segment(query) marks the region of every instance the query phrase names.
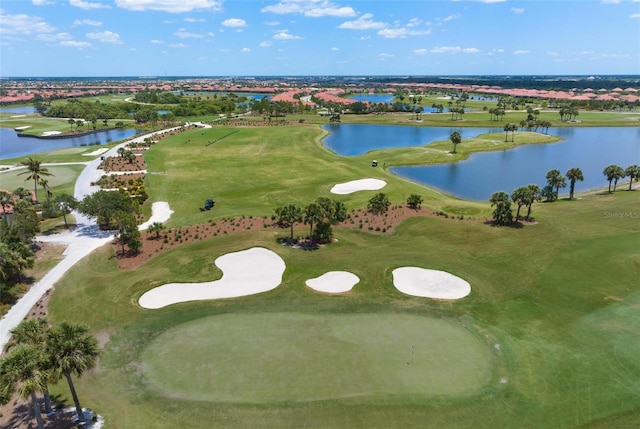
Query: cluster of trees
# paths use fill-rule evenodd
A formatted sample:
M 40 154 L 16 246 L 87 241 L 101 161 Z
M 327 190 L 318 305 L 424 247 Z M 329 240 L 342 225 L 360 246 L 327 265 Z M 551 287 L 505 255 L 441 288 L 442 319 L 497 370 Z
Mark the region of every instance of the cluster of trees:
M 567 179 L 569 183 L 569 199 L 573 199 L 576 182 L 585 180 L 581 168 L 572 167 L 563 176 L 558 169 L 549 170 L 546 175 L 547 185 L 541 189 L 538 185 L 532 184 L 518 188 L 510 196 L 505 192 L 501 191 L 493 193 L 490 199 L 491 206 L 494 207 L 493 216 L 494 222 L 501 225 L 509 224 L 519 219 L 521 207 L 529 207 L 525 219 L 530 220 L 531 207 L 535 201 L 540 201 L 544 198 L 546 202 L 552 202 L 558 199 L 559 189 L 567 187 Z M 609 193 L 612 192 L 611 185 L 613 181 L 613 191 L 615 192 L 618 180 L 625 177 L 629 177 L 629 190 L 631 190 L 633 182 L 640 180 L 640 166 L 635 164 L 624 169 L 617 165 L 610 165 L 604 168 L 603 173 L 609 182 Z M 517 211 L 514 219 L 511 207 L 512 202 L 517 205 Z
M 310 225 L 309 237 L 311 241 L 312 246 L 317 243 L 325 243 L 330 242 L 333 236 L 331 225 L 344 221 L 347 217 L 347 213 L 346 208 L 343 203 L 324 197 L 320 197 L 303 208 L 294 203 L 278 207 L 274 211 L 272 219 L 275 223 L 284 228 L 290 228 L 289 244 L 294 244 L 293 229 L 295 224 L 301 222 Z
M 125 245 L 129 248 L 130 252 L 134 254 L 138 253 L 142 246 L 138 224 L 136 215 L 139 211 L 139 202 L 132 198 L 124 190 L 112 191 L 107 191 L 101 190 L 89 195 L 88 195 L 81 201 L 77 203 L 77 210 L 88 216 L 96 218 L 96 221 L 102 230 L 115 230 L 115 235 L 121 245 L 121 249 L 123 256 L 125 253 Z
M 526 219 L 530 220 L 532 206 L 536 201 L 540 201 L 541 195 L 541 191 L 538 185 L 530 184 L 529 185 L 520 187 L 514 190 L 510 197 L 506 192 L 502 191 L 493 193 L 490 199 L 491 206 L 494 207 L 493 218 L 495 223 L 501 225 L 506 225 L 511 224 L 514 220 L 513 213 L 511 208 L 512 202 L 517 205 L 517 209 L 515 217 L 515 221 L 519 221 L 520 215 L 521 207 L 527 207 Z
M 628 176 L 630 178 L 628 190 L 631 190 L 633 181 L 637 181 L 640 180 L 640 166 L 636 164 L 628 166 L 624 171 L 620 166 L 613 164 L 604 168 L 603 173 L 607 179 L 609 183 L 608 192 L 611 193 L 612 192 L 611 187 L 612 181 L 614 185 L 613 192 L 615 192 L 618 180 Z
M 566 121 L 575 120 L 579 113 L 578 109 L 574 106 L 570 106 L 566 106 L 562 107 L 559 110 L 559 114 L 562 122 Z
M 64 377 L 67 381 L 74 403 L 77 416 L 80 421 L 86 421 L 74 386 L 72 375 L 80 376 L 86 371 L 96 366 L 99 353 L 97 339 L 90 334 L 86 325 L 63 322 L 52 327 L 45 318 L 31 318 L 24 321 L 11 331 L 12 338 L 5 348 L 5 355 L 0 361 L 0 403 L 6 404 L 17 389 L 22 398 L 30 400 L 38 428 L 44 428 L 38 395 L 43 394 L 45 413 L 50 414 L 52 409 L 48 386 L 56 383 Z
M 102 121 L 117 118 L 124 119 L 130 117 L 130 113 L 133 113 L 141 107 L 133 103 L 102 103 L 98 101 L 92 102 L 74 99 L 70 99 L 65 103 L 57 104 L 48 107 L 44 114 L 46 116 L 60 118 L 83 118 L 92 123 L 94 119 Z
M 150 104 L 176 104 L 180 103 L 183 99 L 183 97 L 177 95 L 172 92 L 163 92 L 152 90 L 143 90 L 135 93 L 134 99 L 136 102 Z

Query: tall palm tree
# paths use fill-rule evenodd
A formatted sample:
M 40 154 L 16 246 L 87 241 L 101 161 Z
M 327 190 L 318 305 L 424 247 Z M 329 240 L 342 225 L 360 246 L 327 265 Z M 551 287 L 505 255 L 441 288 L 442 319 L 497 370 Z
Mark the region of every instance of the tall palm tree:
M 279 224 L 283 226 L 289 226 L 290 230 L 290 234 L 289 243 L 291 244 L 294 242 L 293 237 L 293 230 L 295 223 L 302 222 L 303 219 L 302 210 L 300 207 L 293 203 L 275 209 L 275 213 L 273 219 Z
M 574 192 L 575 186 L 576 181 L 583 181 L 584 179 L 583 174 L 580 168 L 571 168 L 567 171 L 566 176 L 568 180 L 569 178 L 570 184 L 570 194 L 569 199 L 573 199 Z
M 456 153 L 456 148 L 457 144 L 461 143 L 461 136 L 459 132 L 458 131 L 454 131 L 454 132 L 450 134 L 450 139 L 453 144 L 453 149 L 452 153 Z
M 51 193 L 49 183 L 47 179 L 41 178 L 38 183 L 42 187 L 46 194 L 47 200 L 47 202 L 50 202 Z
M 630 179 L 629 186 L 628 190 L 630 191 L 632 189 L 632 185 L 634 180 L 637 181 L 640 179 L 640 166 L 635 164 L 626 168 L 624 172 L 625 172 L 625 176 L 629 177 Z
M 490 201 L 492 207 L 495 207 L 493 214 L 494 221 L 498 224 L 502 225 L 513 222 L 512 221 L 511 201 L 509 199 L 509 195 L 502 191 L 500 191 L 492 194 Z
M 323 221 L 325 215 L 324 211 L 320 205 L 314 202 L 306 207 L 304 211 L 304 223 L 310 225 L 310 240 L 313 245 L 314 240 L 313 235 L 313 225 Z
M 41 161 L 33 159 L 32 157 L 28 157 L 21 164 L 27 166 L 27 171 L 17 174 L 22 175 L 28 174 L 29 176 L 26 180 L 34 180 L 34 188 L 35 200 L 38 201 L 37 193 L 37 189 L 38 181 L 44 176 L 53 176 L 53 174 L 49 172 L 47 168 L 42 166 Z
M 611 193 L 611 184 L 614 180 L 614 188 L 614 193 L 617 185 L 617 181 L 621 178 L 625 176 L 625 172 L 620 166 L 611 164 L 613 165 L 606 166 L 602 173 L 606 176 L 609 183 L 609 187 L 608 192 Z
M 530 191 L 529 195 L 531 199 L 527 201 L 527 203 L 528 209 L 526 218 L 530 221 L 531 220 L 530 215 L 533 203 L 536 201 L 540 201 L 542 197 L 541 192 L 542 192 L 539 186 L 535 184 L 530 184 L 526 186 L 528 187 Z
M 554 169 L 549 171 L 546 175 L 548 185 L 555 189 L 555 196 L 554 200 L 558 198 L 559 190 L 562 186 L 562 188 L 566 187 L 566 183 L 565 178 L 561 175 L 560 170 Z
M 48 333 L 50 326 L 46 318 L 30 318 L 24 320 L 15 328 L 11 332 L 11 341 L 5 345 L 5 353 L 13 347 L 20 344 L 26 344 L 36 346 L 43 354 L 45 348 Z M 45 409 L 47 414 L 52 412 L 50 397 L 47 384 L 42 392 L 44 393 Z M 50 361 L 44 354 L 42 358 L 43 369 L 48 370 L 51 376 L 51 368 Z M 49 379 L 46 384 L 54 380 Z
M 82 324 L 71 324 L 63 321 L 61 324 L 52 328 L 48 333 L 47 352 L 52 358 L 54 366 L 54 374 L 59 377 L 64 376 L 68 383 L 75 406 L 78 419 L 84 422 L 85 418 L 71 377 L 72 373 L 80 377 L 87 370 L 93 368 L 96 364 L 99 351 L 96 339 L 90 334 L 87 326 Z
M 42 360 L 42 352 L 39 347 L 29 344 L 19 344 L 14 349 L 0 364 L 0 388 L 3 392 L 12 391 L 17 385 L 20 396 L 25 399 L 31 398 L 33 412 L 39 429 L 44 428 L 40 409 L 37 398 L 37 392 L 43 392 L 46 387 L 46 383 L 49 378 L 48 371 L 43 369 Z

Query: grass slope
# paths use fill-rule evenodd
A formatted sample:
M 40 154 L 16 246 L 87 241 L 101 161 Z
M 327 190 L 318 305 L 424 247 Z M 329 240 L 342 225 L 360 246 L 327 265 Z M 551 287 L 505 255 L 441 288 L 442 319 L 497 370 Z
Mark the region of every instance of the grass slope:
M 538 224 L 518 229 L 491 227 L 480 223 L 421 217 L 404 222 L 392 236 L 376 236 L 353 230 L 336 230 L 337 243 L 310 253 L 277 245 L 271 231 L 253 231 L 189 244 L 156 257 L 135 271 L 118 272 L 110 250 L 105 248 L 85 259 L 58 285 L 51 302 L 51 318 L 86 321 L 107 344 L 98 370 L 77 382 L 82 401 L 104 415 L 113 427 L 314 427 L 541 427 L 570 428 L 594 422 L 633 421 L 640 395 L 640 364 L 637 359 L 637 308 L 639 297 L 640 255 L 637 250 L 640 225 L 634 217 L 613 218 L 606 213 L 637 213 L 637 192 L 621 192 L 611 195 L 592 194 L 581 200 L 538 205 Z M 406 318 L 443 319 L 463 327 L 482 341 L 491 358 L 491 379 L 476 393 L 449 397 L 435 397 L 407 389 L 406 394 L 356 395 L 346 398 L 284 400 L 276 395 L 260 405 L 202 393 L 196 401 L 177 391 L 168 397 L 153 387 L 145 362 L 149 355 L 169 335 L 193 324 L 202 328 L 209 320 L 226 320 L 246 326 L 257 325 L 256 314 L 277 314 L 287 313 L 292 327 L 306 320 L 338 320 L 348 314 Z M 270 292 L 245 298 L 181 304 L 154 311 L 140 309 L 135 302 L 143 292 L 163 282 L 212 280 L 222 275 L 211 262 L 222 254 L 258 245 L 275 250 L 287 263 L 282 285 Z M 391 286 L 391 270 L 405 264 L 447 270 L 468 280 L 472 286 L 471 296 L 456 302 L 442 302 L 404 296 Z M 304 286 L 304 281 L 330 270 L 352 270 L 362 281 L 350 292 L 335 297 L 316 293 Z M 202 365 L 203 351 L 184 356 L 170 355 L 162 365 L 186 373 L 190 365 Z M 304 371 L 305 360 L 290 359 L 282 367 L 272 362 L 265 370 L 270 374 Z M 225 362 L 228 371 L 217 380 L 227 387 L 234 382 L 232 368 L 240 369 L 251 362 Z M 310 335 L 300 353 L 317 352 L 315 336 Z M 210 334 L 229 348 L 229 340 L 218 326 Z M 261 338 L 245 329 L 241 344 Z M 211 353 L 218 358 L 225 354 L 224 347 Z M 56 390 L 65 397 L 69 396 L 62 384 Z M 362 362 L 353 369 L 363 371 L 369 364 Z M 380 379 L 389 376 L 381 369 Z

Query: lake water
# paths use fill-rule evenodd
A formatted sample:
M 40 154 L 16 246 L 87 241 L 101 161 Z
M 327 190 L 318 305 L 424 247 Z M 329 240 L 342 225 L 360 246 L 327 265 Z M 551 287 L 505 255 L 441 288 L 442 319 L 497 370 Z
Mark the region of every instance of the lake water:
M 356 94 L 349 97 L 350 99 L 362 102 L 379 103 L 391 104 L 392 100 L 395 96 L 392 94 Z
M 82 136 L 51 139 L 46 139 L 31 137 L 18 137 L 16 130 L 5 128 L 0 128 L 0 159 L 4 159 L 30 155 L 35 153 L 68 147 L 77 146 L 84 146 L 104 144 L 130 138 L 137 134 L 136 129 L 118 129 L 106 130 Z
M 489 129 L 483 128 L 470 128 L 403 126 L 381 125 L 341 124 L 326 124 L 321 127 L 331 133 L 324 140 L 325 146 L 338 154 L 349 156 L 361 155 L 372 150 L 414 146 L 422 146 L 438 140 L 447 140 L 452 132 L 457 131 L 461 134 L 462 138 L 469 138 L 486 132 L 501 132 L 502 128 Z
M 22 114 L 26 115 L 27 114 L 35 114 L 36 110 L 34 106 L 22 106 L 18 107 L 8 107 L 0 108 L 0 113 L 16 114 L 17 115 Z
M 543 187 L 546 183 L 545 174 L 552 169 L 557 169 L 564 174 L 570 168 L 577 167 L 582 169 L 585 181 L 576 183 L 576 192 L 609 186 L 602 172 L 607 165 L 616 164 L 624 168 L 633 164 L 640 164 L 640 127 L 584 127 L 580 128 L 550 128 L 549 133 L 564 138 L 562 142 L 547 144 L 522 146 L 512 149 L 493 152 L 475 153 L 465 161 L 429 166 L 410 166 L 389 168 L 394 174 L 465 199 L 488 201 L 493 192 L 503 190 L 509 194 L 518 187 L 533 183 Z M 435 136 L 426 141 L 447 140 L 453 129 L 443 128 L 425 128 L 432 131 L 420 132 L 409 126 L 391 126 L 392 131 L 371 125 L 340 124 L 328 128 L 332 134 L 326 138 L 326 145 L 338 153 L 344 155 L 357 155 L 378 148 L 424 145 L 424 135 Z M 488 132 L 503 131 L 498 129 L 461 128 L 462 139 Z M 568 187 L 560 192 L 568 193 Z M 384 159 L 377 159 L 381 164 Z M 393 140 L 389 144 L 386 139 Z

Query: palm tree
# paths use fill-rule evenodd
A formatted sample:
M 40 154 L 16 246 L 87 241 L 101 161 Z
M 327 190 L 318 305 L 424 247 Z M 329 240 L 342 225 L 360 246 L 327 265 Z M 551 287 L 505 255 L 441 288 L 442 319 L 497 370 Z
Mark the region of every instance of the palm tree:
M 42 362 L 42 352 L 40 348 L 34 345 L 28 344 L 19 344 L 14 349 L 0 364 L 0 383 L 2 392 L 13 391 L 18 384 L 19 386 L 19 394 L 24 399 L 31 398 L 32 409 L 39 429 L 44 428 L 39 404 L 37 398 L 37 392 L 43 392 L 46 388 L 46 383 L 49 378 L 48 371 L 43 369 Z
M 323 221 L 325 217 L 324 211 L 320 205 L 314 202 L 309 204 L 304 211 L 304 224 L 310 224 L 310 239 L 312 244 L 314 243 L 313 230 L 313 225 Z
M 625 177 L 625 172 L 620 166 L 611 164 L 613 165 L 606 166 L 603 172 L 609 182 L 609 187 L 608 192 L 611 193 L 611 182 L 614 181 L 614 187 L 613 191 L 615 192 L 616 186 L 617 186 L 617 182 L 620 178 Z
M 511 201 L 509 199 L 509 195 L 502 191 L 500 191 L 492 194 L 490 201 L 492 207 L 496 206 L 495 207 L 493 214 L 494 221 L 498 224 L 503 225 L 512 221 Z
M 157 240 L 160 236 L 160 232 L 165 229 L 165 226 L 160 222 L 154 222 L 149 226 L 148 231 L 152 233 L 155 233 L 155 237 Z
M 452 153 L 456 153 L 456 148 L 457 144 L 461 143 L 461 136 L 459 132 L 458 131 L 454 131 L 450 136 L 450 139 L 453 144 L 453 149 Z
M 293 243 L 293 230 L 294 224 L 302 221 L 303 220 L 301 208 L 295 204 L 289 204 L 275 209 L 272 218 L 275 221 L 280 225 L 290 227 L 290 235 L 289 244 Z
M 47 353 L 51 356 L 54 366 L 54 373 L 57 377 L 64 376 L 68 383 L 75 406 L 78 419 L 84 422 L 85 418 L 77 396 L 71 375 L 75 374 L 79 377 L 87 370 L 95 366 L 99 352 L 96 338 L 90 334 L 87 326 L 80 324 L 71 324 L 63 321 L 61 324 L 51 329 L 48 334 Z
M 533 203 L 536 201 L 540 201 L 542 197 L 541 190 L 539 186 L 535 184 L 530 184 L 526 186 L 528 187 L 530 191 L 530 195 L 529 193 L 530 198 L 527 202 L 528 209 L 526 218 L 530 221 L 531 220 L 530 215 Z
M 71 130 L 72 132 L 73 125 L 76 123 L 74 119 L 73 118 L 69 118 L 71 119 L 68 119 L 68 124 L 69 122 Z
M 55 203 L 62 214 L 65 223 L 65 227 L 68 227 L 68 223 L 67 220 L 66 215 L 70 214 L 71 212 L 78 204 L 77 200 L 71 195 L 62 193 L 64 194 L 58 194 L 54 200 Z
M 47 203 L 50 201 L 51 193 L 48 180 L 43 178 L 41 178 L 38 183 L 43 189 L 46 193 L 47 199 Z
M 53 176 L 53 174 L 49 172 L 47 168 L 46 168 L 41 165 L 41 161 L 35 159 L 28 157 L 20 164 L 27 166 L 27 171 L 17 174 L 22 175 L 28 174 L 29 176 L 26 180 L 34 180 L 34 188 L 35 200 L 38 201 L 37 192 L 37 188 L 38 182 L 42 176 Z
M 573 199 L 575 185 L 576 181 L 583 181 L 584 179 L 583 174 L 580 168 L 571 168 L 567 171 L 566 176 L 568 180 L 569 178 L 570 184 L 570 194 L 569 199 Z
M 11 341 L 5 345 L 5 352 L 9 351 L 14 345 L 24 344 L 36 346 L 43 354 L 46 343 L 47 336 L 50 326 L 46 318 L 30 318 L 22 321 L 18 326 L 11 330 Z M 45 411 L 48 415 L 52 410 L 48 386 L 45 385 L 44 392 Z M 44 354 L 42 357 L 43 369 L 47 370 L 51 376 L 50 360 Z M 54 380 L 47 380 L 48 382 Z
M 555 198 L 552 198 L 552 200 L 558 198 L 559 190 L 562 186 L 562 188 L 566 187 L 566 182 L 564 176 L 563 177 L 558 169 L 554 169 L 549 171 L 546 175 L 547 182 L 549 186 L 555 188 Z
M 511 199 L 517 206 L 517 210 L 515 218 L 516 223 L 519 219 L 520 211 L 522 206 L 527 206 L 532 198 L 532 192 L 530 187 L 523 186 L 518 188 L 512 192 Z
M 624 172 L 626 177 L 627 175 L 630 179 L 628 191 L 629 189 L 629 192 L 632 188 L 632 184 L 634 180 L 637 181 L 640 179 L 640 166 L 635 164 L 626 168 Z

